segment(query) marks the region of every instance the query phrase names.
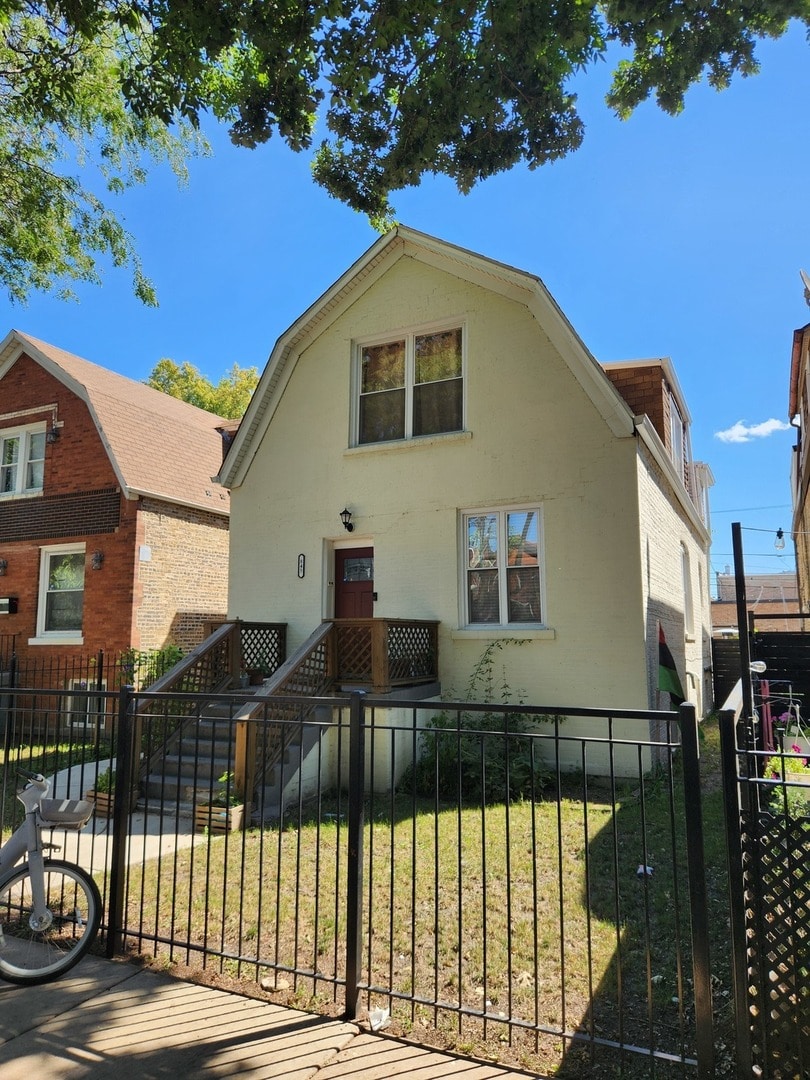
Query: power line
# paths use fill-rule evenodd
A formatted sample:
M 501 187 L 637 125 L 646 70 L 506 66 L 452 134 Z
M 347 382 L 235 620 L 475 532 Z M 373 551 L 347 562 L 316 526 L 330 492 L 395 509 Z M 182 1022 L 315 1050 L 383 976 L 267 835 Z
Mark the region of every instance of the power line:
M 735 513 L 741 513 L 756 512 L 777 509 L 790 509 L 792 504 L 779 504 L 771 506 L 752 507 L 724 510 L 718 510 L 712 507 L 710 511 L 712 515 L 718 514 Z

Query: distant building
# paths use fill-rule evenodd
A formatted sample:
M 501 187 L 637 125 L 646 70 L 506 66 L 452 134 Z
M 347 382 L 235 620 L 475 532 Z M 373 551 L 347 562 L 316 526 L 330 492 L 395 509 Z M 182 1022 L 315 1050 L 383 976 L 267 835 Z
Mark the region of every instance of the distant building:
M 796 620 L 783 617 L 800 612 L 798 579 L 795 572 L 781 572 L 768 574 L 745 574 L 746 609 L 757 614 L 756 628 L 762 631 L 784 631 L 796 629 Z M 732 573 L 717 574 L 718 599 L 712 601 L 711 609 L 713 636 L 729 636 L 738 634 L 738 626 L 735 577 Z

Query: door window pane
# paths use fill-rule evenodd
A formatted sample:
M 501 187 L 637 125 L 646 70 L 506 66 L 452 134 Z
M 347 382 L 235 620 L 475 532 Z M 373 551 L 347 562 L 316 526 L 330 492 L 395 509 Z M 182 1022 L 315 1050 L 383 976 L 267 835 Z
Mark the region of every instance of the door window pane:
M 373 557 L 357 557 L 355 558 L 346 558 L 343 562 L 343 581 L 348 582 L 373 580 Z

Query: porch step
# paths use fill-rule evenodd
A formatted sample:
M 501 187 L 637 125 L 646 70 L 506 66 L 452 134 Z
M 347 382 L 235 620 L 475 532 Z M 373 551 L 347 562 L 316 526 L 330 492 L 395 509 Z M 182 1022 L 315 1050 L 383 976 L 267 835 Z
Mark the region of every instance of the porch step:
M 233 771 L 235 756 L 235 729 L 231 722 L 232 710 L 227 702 L 216 702 L 208 706 L 202 716 L 184 732 L 179 744 L 158 763 L 151 773 L 142 780 L 143 797 L 151 803 L 160 802 L 168 809 L 192 814 L 195 803 L 208 801 L 211 791 L 223 774 Z

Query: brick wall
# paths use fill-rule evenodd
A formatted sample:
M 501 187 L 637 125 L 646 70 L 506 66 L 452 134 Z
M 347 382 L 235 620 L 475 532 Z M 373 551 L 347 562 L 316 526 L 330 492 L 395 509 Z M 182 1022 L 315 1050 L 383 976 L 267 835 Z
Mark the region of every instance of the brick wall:
M 141 507 L 136 569 L 139 603 L 136 619 L 136 630 L 140 649 L 160 648 L 170 643 L 179 645 L 185 652 L 203 639 L 207 622 L 224 619 L 227 609 L 228 571 L 228 520 L 219 515 L 144 498 Z
M 669 401 L 668 385 L 663 376 L 660 365 L 626 367 L 606 369 L 607 376 L 636 415 L 647 415 L 665 446 L 670 450 Z
M 0 429 L 58 420 L 59 439 L 45 446 L 44 497 L 0 502 L 0 557 L 7 561 L 6 575 L 0 579 L 0 595 L 18 596 L 18 614 L 1 618 L 0 633 L 15 635 L 18 655 L 35 654 L 39 659 L 52 652 L 63 658 L 130 646 L 135 509 L 122 498 L 117 479 L 86 404 L 40 366 L 23 354 L 4 376 L 0 393 Z M 83 643 L 78 646 L 28 645 L 36 630 L 41 548 L 49 544 L 86 543 Z M 105 554 L 101 570 L 91 570 L 91 554 L 97 550 Z M 29 409 L 37 411 L 14 416 Z
M 24 355 L 9 370 L 0 383 L 0 430 L 56 418 L 60 426 L 58 441 L 46 444 L 43 497 L 0 501 L 0 558 L 7 560 L 7 571 L 0 579 L 0 596 L 18 596 L 18 614 L 0 617 L 0 636 L 15 635 L 18 656 L 55 654 L 62 661 L 104 650 L 111 653 L 130 648 L 159 648 L 170 641 L 186 649 L 202 640 L 206 620 L 224 617 L 227 592 L 228 524 L 222 517 L 148 500 L 126 500 L 121 493 L 117 478 L 86 404 L 62 383 Z M 81 645 L 28 645 L 36 633 L 41 548 L 47 544 L 86 544 L 83 638 Z M 98 550 L 104 557 L 100 570 L 92 570 L 92 554 Z M 152 548 L 152 562 L 140 561 L 143 545 Z M 30 409 L 38 410 L 26 415 L 10 416 Z

